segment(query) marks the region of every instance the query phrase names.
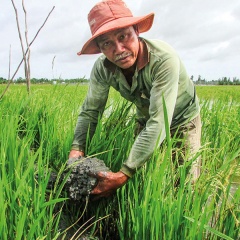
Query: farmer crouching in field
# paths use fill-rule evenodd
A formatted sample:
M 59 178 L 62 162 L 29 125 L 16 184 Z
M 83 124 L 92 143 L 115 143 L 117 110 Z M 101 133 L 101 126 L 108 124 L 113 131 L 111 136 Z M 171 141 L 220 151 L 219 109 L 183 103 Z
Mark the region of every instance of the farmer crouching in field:
M 98 173 L 98 184 L 92 193 L 102 197 L 108 195 L 125 184 L 134 174 L 149 158 L 153 152 L 156 144 L 161 144 L 166 135 L 165 128 L 163 106 L 163 96 L 165 100 L 172 135 L 176 133 L 178 139 L 185 139 L 183 149 L 194 154 L 199 150 L 200 146 L 201 125 L 199 112 L 200 108 L 193 83 L 189 78 L 181 60 L 173 48 L 163 41 L 147 39 L 139 37 L 140 33 L 148 31 L 152 26 L 154 13 L 141 17 L 133 17 L 131 12 L 124 2 L 120 0 L 101 1 L 93 7 L 88 16 L 88 20 L 92 34 L 91 38 L 87 41 L 78 55 L 104 53 L 96 61 L 91 72 L 90 83 L 88 92 L 79 115 L 71 151 L 68 158 L 84 156 L 86 139 L 89 125 L 91 135 L 94 134 L 98 120 L 104 110 L 108 96 L 110 87 L 116 89 L 123 97 L 136 105 L 138 125 L 142 130 L 136 138 L 127 159 L 123 164 L 119 172 Z M 200 159 L 193 162 L 190 172 L 194 182 L 200 175 Z

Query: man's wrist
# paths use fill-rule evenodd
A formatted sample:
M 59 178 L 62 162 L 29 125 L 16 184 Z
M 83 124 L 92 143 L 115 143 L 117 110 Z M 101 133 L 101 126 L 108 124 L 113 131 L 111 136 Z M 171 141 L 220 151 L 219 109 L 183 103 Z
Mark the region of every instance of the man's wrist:
M 118 179 L 117 182 L 119 183 L 119 187 L 123 186 L 128 180 L 129 178 L 130 177 L 121 171 L 120 171 L 116 173 L 118 177 L 116 178 Z
M 69 158 L 75 158 L 84 157 L 84 155 L 85 155 L 83 151 L 79 151 L 78 149 L 76 150 L 72 149 L 69 154 Z

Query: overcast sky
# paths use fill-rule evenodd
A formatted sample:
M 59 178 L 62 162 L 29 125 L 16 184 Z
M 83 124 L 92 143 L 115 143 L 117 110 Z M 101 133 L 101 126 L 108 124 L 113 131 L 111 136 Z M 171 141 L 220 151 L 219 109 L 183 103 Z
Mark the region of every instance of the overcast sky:
M 145 15 L 151 12 L 155 12 L 155 19 L 152 27 L 148 32 L 140 35 L 147 38 L 157 38 L 166 41 L 175 48 L 184 62 L 190 76 L 193 75 L 195 81 L 200 74 L 201 77 L 210 80 L 225 77 L 235 77 L 240 78 L 240 0 L 184 0 L 180 1 L 174 0 L 126 0 L 125 2 L 132 11 L 134 16 L 140 16 Z M 100 0 L 33 0 L 35 1 L 25 0 L 25 6 L 28 13 L 28 36 L 30 42 L 54 5 L 55 8 L 46 24 L 31 47 L 31 77 L 40 78 L 58 78 L 67 79 L 74 78 L 89 77 L 92 66 L 99 54 L 93 55 L 77 56 L 77 53 L 88 39 L 91 36 L 87 20 L 87 16 L 90 9 Z M 1 0 L 0 27 L 0 77 L 8 78 L 10 44 L 11 46 L 11 75 L 13 74 L 22 57 L 21 47 L 18 35 L 14 11 L 11 0 Z M 18 11 L 23 38 L 24 36 L 24 16 L 21 5 L 22 0 L 15 0 Z M 22 66 L 16 77 L 24 77 L 23 66 Z M 54 58 L 54 64 L 52 64 Z

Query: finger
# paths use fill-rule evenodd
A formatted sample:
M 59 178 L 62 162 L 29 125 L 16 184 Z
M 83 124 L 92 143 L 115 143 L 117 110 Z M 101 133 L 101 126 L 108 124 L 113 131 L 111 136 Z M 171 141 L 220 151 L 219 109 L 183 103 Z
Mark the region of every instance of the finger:
M 102 198 L 106 198 L 111 196 L 117 191 L 111 191 L 104 193 L 95 195 L 91 195 L 91 200 L 94 201 L 98 200 Z
M 89 172 L 88 175 L 96 178 L 100 180 L 105 179 L 108 175 L 108 173 L 106 172 Z
M 99 188 L 99 183 L 90 193 L 90 194 L 95 195 L 101 194 L 102 192 L 101 188 Z
M 106 192 L 110 190 L 106 189 L 106 186 L 103 181 L 99 181 L 96 186 L 90 193 L 91 194 L 96 195 L 100 194 L 104 194 Z

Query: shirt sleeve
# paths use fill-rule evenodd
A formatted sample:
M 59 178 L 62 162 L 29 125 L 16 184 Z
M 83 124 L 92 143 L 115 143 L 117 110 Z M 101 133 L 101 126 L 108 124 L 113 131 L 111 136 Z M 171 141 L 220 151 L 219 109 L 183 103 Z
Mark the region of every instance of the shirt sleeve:
M 99 119 L 102 115 L 108 98 L 109 90 L 109 86 L 104 79 L 99 73 L 97 69 L 97 63 L 95 63 L 91 73 L 90 81 L 87 95 L 81 108 L 80 114 L 79 114 L 74 134 L 74 137 L 72 145 L 72 149 L 85 151 L 87 135 L 89 134 L 90 140 L 95 132 L 97 124 Z
M 165 128 L 163 106 L 163 98 L 165 99 L 168 116 L 168 122 L 170 126 L 172 119 L 177 97 L 178 90 L 178 86 L 180 70 L 180 61 L 177 56 L 173 56 L 169 58 L 158 62 L 157 62 L 152 72 L 152 88 L 150 92 L 149 120 L 147 121 L 146 126 L 141 132 L 136 139 L 131 149 L 128 159 L 124 162 L 122 166 L 121 171 L 130 177 L 135 173 L 137 169 L 141 167 L 149 158 L 152 154 L 156 146 L 160 145 L 164 139 L 166 135 Z

